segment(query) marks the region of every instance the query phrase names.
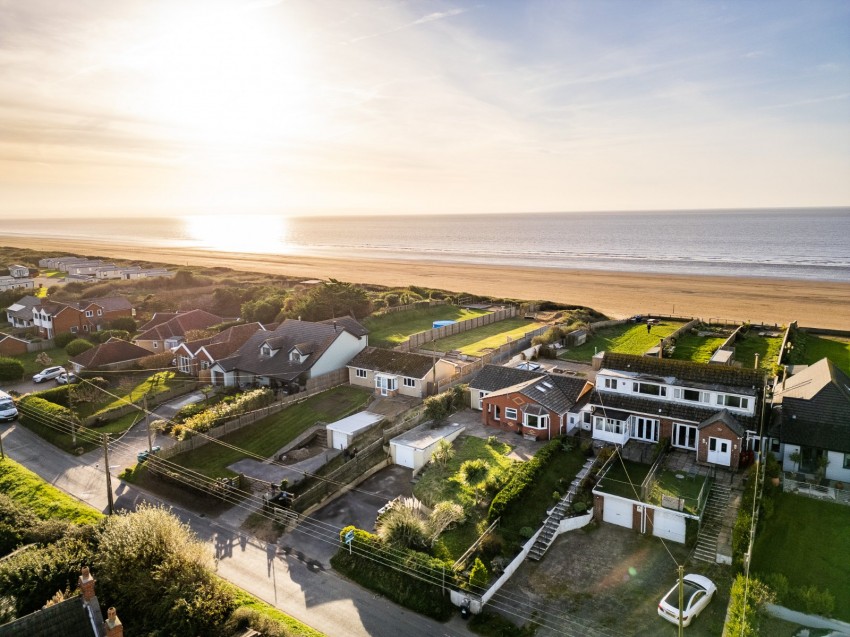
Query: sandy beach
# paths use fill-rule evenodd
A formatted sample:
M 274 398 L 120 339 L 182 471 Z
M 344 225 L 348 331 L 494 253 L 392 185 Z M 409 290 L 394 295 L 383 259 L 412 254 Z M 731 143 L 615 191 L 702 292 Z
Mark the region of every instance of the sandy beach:
M 105 242 L 16 237 L 0 241 L 5 245 L 24 248 L 184 265 L 222 266 L 240 270 L 295 276 L 306 279 L 333 278 L 345 281 L 396 286 L 418 285 L 461 292 L 521 299 L 541 299 L 591 307 L 611 317 L 648 313 L 740 321 L 783 324 L 795 320 L 802 326 L 850 330 L 850 283 L 738 277 L 685 276 L 582 270 L 562 270 L 491 265 L 448 264 L 443 262 L 338 259 L 281 255 L 267 255 L 110 245 Z

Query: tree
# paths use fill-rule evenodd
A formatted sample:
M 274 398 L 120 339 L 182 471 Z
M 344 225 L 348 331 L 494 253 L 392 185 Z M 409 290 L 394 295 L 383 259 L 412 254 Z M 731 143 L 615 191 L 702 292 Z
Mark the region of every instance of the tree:
M 300 316 L 303 320 L 314 321 L 320 321 L 350 314 L 356 317 L 362 317 L 368 315 L 370 311 L 370 304 L 366 290 L 353 284 L 330 279 L 330 280 L 312 288 L 295 303 L 290 314 L 291 317 Z
M 478 459 L 468 460 L 463 463 L 460 468 L 460 474 L 464 481 L 474 492 L 475 501 L 477 502 L 478 498 L 478 490 L 486 478 L 489 471 L 489 464 L 481 458 Z
M 474 589 L 480 590 L 485 588 L 489 582 L 490 576 L 487 568 L 480 558 L 476 557 L 475 561 L 471 570 L 469 582 L 471 588 Z
M 123 330 L 133 334 L 137 329 L 137 323 L 132 317 L 120 317 L 113 320 L 109 323 L 109 328 L 115 330 Z
M 75 339 L 66 345 L 65 350 L 69 356 L 74 357 L 95 346 L 87 340 L 79 338 L 81 339 Z
M 430 460 L 441 468 L 445 468 L 449 461 L 453 458 L 455 453 L 451 442 L 445 439 L 442 439 L 438 442 Z
M 796 450 L 789 455 L 789 459 L 795 464 L 795 471 L 799 471 L 800 464 L 802 457 L 800 451 Z
M 77 339 L 77 334 L 70 332 L 61 332 L 63 333 L 56 334 L 53 339 L 54 346 L 60 348 L 65 348 L 68 344 Z
M 108 395 L 104 392 L 109 386 L 108 381 L 101 377 L 94 377 L 96 378 L 87 379 L 74 385 L 70 388 L 72 404 L 89 403 L 98 402 Z
M 420 512 L 402 504 L 395 505 L 381 517 L 377 525 L 377 535 L 386 542 L 396 546 L 417 549 L 422 549 L 427 546 L 428 532 L 427 525 Z

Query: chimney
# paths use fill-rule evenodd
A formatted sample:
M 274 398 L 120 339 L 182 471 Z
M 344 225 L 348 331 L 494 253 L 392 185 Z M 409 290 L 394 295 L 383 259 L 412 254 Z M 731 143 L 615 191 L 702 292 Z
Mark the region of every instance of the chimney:
M 663 358 L 664 340 L 662 337 L 659 341 L 659 349 L 658 356 L 659 358 Z
M 334 332 L 336 332 L 338 331 L 337 322 L 338 321 L 334 320 L 333 323 Z
M 95 578 L 91 575 L 89 567 L 83 565 L 78 583 L 84 601 L 88 602 L 95 598 Z
M 107 618 L 104 624 L 105 633 L 106 637 L 123 637 L 123 626 L 120 620 L 117 616 L 115 607 L 110 607 L 107 612 Z

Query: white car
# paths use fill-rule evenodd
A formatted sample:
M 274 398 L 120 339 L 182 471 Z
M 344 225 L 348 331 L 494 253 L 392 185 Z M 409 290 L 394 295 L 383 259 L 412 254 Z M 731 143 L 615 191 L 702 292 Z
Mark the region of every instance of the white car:
M 683 602 L 682 625 L 687 628 L 693 620 L 708 604 L 713 597 L 717 589 L 716 585 L 706 577 L 696 574 L 686 574 L 683 579 Z M 678 581 L 664 597 L 658 605 L 658 614 L 665 619 L 678 626 L 679 620 L 679 586 Z
M 72 372 L 70 373 L 63 371 L 60 375 L 55 378 L 56 383 L 60 385 L 68 384 L 69 383 L 73 384 L 79 382 L 79 378 L 76 374 Z
M 3 391 L 0 391 L 0 421 L 10 421 L 15 420 L 18 416 L 18 412 L 11 396 Z
M 55 366 L 46 368 L 36 374 L 32 378 L 33 382 L 40 383 L 46 380 L 55 379 L 66 371 L 62 366 Z

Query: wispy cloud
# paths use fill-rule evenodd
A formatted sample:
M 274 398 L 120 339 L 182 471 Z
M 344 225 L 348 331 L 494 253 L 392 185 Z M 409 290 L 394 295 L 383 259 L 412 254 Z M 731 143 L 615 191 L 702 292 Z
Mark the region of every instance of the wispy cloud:
M 390 29 L 374 33 L 353 38 L 342 43 L 344 44 L 351 44 L 387 35 L 424 24 L 441 20 L 463 14 L 470 10 L 465 8 L 454 8 L 447 11 L 435 12 L 428 14 L 417 19 Z

